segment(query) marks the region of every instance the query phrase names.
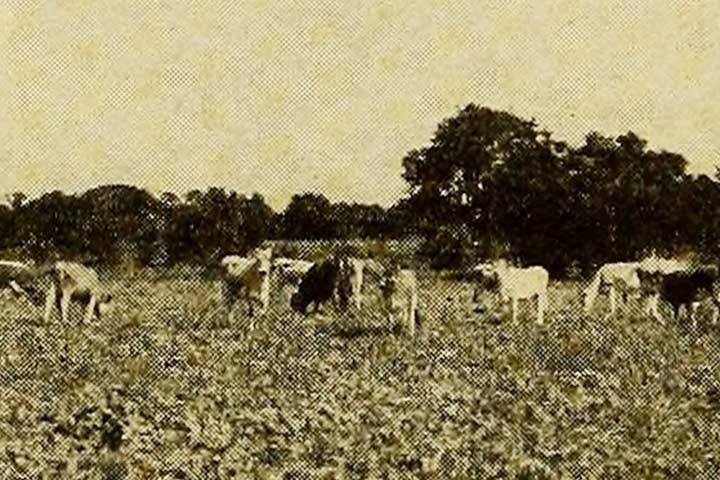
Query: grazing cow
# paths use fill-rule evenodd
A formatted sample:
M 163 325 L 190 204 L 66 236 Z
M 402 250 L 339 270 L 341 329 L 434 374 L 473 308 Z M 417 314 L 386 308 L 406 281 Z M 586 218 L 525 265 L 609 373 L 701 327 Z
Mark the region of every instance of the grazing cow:
M 24 296 L 34 304 L 40 306 L 42 303 L 44 296 L 39 287 L 38 276 L 38 271 L 34 268 L 22 262 L 10 261 L 0 261 L 0 289 L 9 288 L 16 298 Z
M 390 322 L 393 323 L 395 313 L 400 312 L 401 317 L 400 324 L 407 328 L 408 333 L 411 337 L 415 335 L 418 303 L 417 284 L 416 274 L 413 270 L 405 269 L 400 269 L 395 272 L 388 274 L 381 284 L 384 303 Z
M 69 309 L 71 301 L 84 302 L 87 306 L 84 321 L 89 323 L 94 315 L 99 320 L 111 307 L 112 296 L 107 293 L 99 281 L 98 276 L 95 270 L 79 263 L 59 261 L 46 268 L 44 273 L 50 275 L 51 280 L 45 304 L 44 322 L 48 323 L 54 304 L 60 310 L 63 323 L 67 323 Z
M 313 265 L 302 280 L 297 291 L 291 296 L 291 305 L 292 309 L 305 315 L 309 305 L 314 303 L 314 311 L 317 312 L 322 304 L 338 299 L 342 308 L 346 307 L 351 294 L 351 286 L 350 282 L 351 272 L 347 260 L 334 257 L 322 261 Z
M 228 311 L 228 320 L 231 324 L 234 320 L 233 308 L 238 297 L 244 297 L 248 310 L 248 314 L 250 318 L 250 329 L 254 330 L 254 302 L 260 302 L 260 314 L 264 315 L 268 312 L 270 284 L 270 275 L 272 264 L 272 247 L 262 249 L 255 249 L 248 258 L 235 255 L 226 256 L 221 260 L 222 272 L 222 295 L 225 306 Z
M 492 264 L 481 264 L 474 269 L 485 274 L 493 273 L 498 277 L 500 296 L 503 303 L 509 299 L 512 303 L 513 322 L 517 324 L 517 309 L 519 300 L 536 297 L 538 310 L 537 319 L 538 324 L 542 324 L 544 320 L 544 315 L 547 305 L 547 289 L 549 281 L 549 275 L 546 269 L 540 266 L 533 266 L 525 268 L 510 267 L 505 260 L 500 259 Z
M 685 307 L 695 328 L 696 324 L 695 312 L 703 294 L 711 298 L 714 306 L 713 315 L 713 324 L 715 324 L 720 306 L 718 275 L 718 269 L 714 266 L 701 266 L 685 271 L 677 271 L 665 274 L 661 272 L 649 273 L 642 271 L 638 272 L 645 289 L 651 297 L 651 305 L 650 312 L 660 323 L 664 323 L 659 313 L 658 300 L 662 298 L 670 304 L 673 310 L 673 319 L 678 320 L 681 307 Z
M 605 264 L 597 271 L 593 279 L 584 292 L 584 302 L 585 312 L 589 313 L 602 285 L 609 287 L 610 312 L 607 316 L 613 315 L 616 309 L 615 296 L 617 291 L 621 293 L 625 302 L 627 299 L 628 295 L 639 292 L 640 286 L 640 280 L 637 273 L 640 265 L 638 262 L 619 262 Z
M 273 260 L 273 274 L 277 279 L 281 291 L 285 292 L 290 288 L 289 296 L 283 298 L 283 302 L 288 301 L 290 296 L 297 291 L 300 283 L 309 270 L 314 264 L 313 262 L 296 259 L 281 257 Z

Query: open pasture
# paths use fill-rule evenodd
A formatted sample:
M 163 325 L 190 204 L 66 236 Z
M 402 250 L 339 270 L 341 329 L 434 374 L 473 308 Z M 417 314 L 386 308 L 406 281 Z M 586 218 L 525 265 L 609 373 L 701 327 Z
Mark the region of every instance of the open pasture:
M 545 326 L 535 325 L 534 301 L 522 306 L 517 327 L 497 306 L 492 294 L 482 293 L 483 313 L 473 312 L 471 284 L 420 271 L 420 328 L 415 339 L 394 331 L 386 322 L 371 292 L 360 312 L 341 315 L 329 308 L 318 317 L 306 319 L 290 311 L 285 297 L 274 287 L 269 314 L 248 333 L 240 310 L 233 325 L 227 325 L 219 304 L 217 283 L 198 270 L 144 271 L 132 276 L 106 272 L 102 276 L 116 300 L 116 309 L 100 323 L 78 325 L 81 311 L 73 308 L 70 325 L 63 326 L 55 315 L 50 326 L 36 320 L 38 311 L 3 297 L 0 301 L 0 478 L 72 478 L 76 479 L 191 478 L 390 478 L 525 478 L 716 478 L 720 473 L 720 341 L 702 309 L 698 331 L 670 322 L 666 327 L 629 310 L 605 320 L 606 298 L 602 298 L 591 315 L 583 315 L 579 283 L 551 282 Z

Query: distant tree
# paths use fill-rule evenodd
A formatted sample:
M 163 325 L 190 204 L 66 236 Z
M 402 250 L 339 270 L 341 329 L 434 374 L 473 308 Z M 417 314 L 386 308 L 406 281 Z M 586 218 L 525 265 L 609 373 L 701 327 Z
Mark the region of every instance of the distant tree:
M 88 247 L 88 240 L 83 234 L 84 205 L 76 196 L 66 195 L 60 191 L 54 191 L 24 204 L 17 212 L 16 225 L 16 238 L 17 246 L 22 246 L 34 259 L 42 261 L 57 257 L 76 257 Z
M 88 190 L 79 197 L 84 206 L 83 234 L 87 240 L 86 253 L 90 258 L 111 263 L 134 261 L 147 265 L 153 257 L 158 240 L 162 234 L 163 224 L 161 203 L 151 194 L 145 190 L 128 185 L 108 185 Z
M 0 205 L 0 249 L 3 250 L 10 248 L 14 245 L 15 241 L 14 229 L 15 223 L 15 215 L 14 211 L 11 207 L 4 205 Z
M 470 104 L 452 117 L 441 122 L 429 145 L 409 152 L 403 160 L 404 178 L 408 184 L 409 197 L 405 203 L 409 217 L 428 242 L 424 254 L 459 261 L 464 255 L 448 253 L 449 245 L 466 250 L 464 236 L 470 233 L 479 255 L 496 255 L 500 246 L 507 246 L 506 254 L 519 264 L 541 264 L 557 275 L 571 268 L 587 269 L 600 262 L 634 258 L 651 249 L 671 251 L 688 242 L 706 245 L 714 239 L 706 226 L 716 208 L 698 204 L 701 194 L 708 200 L 716 195 L 715 183 L 704 178 L 700 184 L 688 179 L 685 159 L 679 154 L 647 150 L 645 141 L 631 131 L 614 139 L 592 131 L 586 138 L 584 145 L 572 150 L 563 142 L 555 141 L 549 132 L 538 129 L 535 123 L 510 114 Z M 450 265 L 447 260 L 435 264 Z
M 307 193 L 294 195 L 286 208 L 278 218 L 276 236 L 280 238 L 293 239 L 328 239 L 337 237 L 337 219 L 333 217 L 333 207 L 330 201 L 322 194 Z
M 368 205 L 357 203 L 353 203 L 340 202 L 331 205 L 331 219 L 334 225 L 334 234 L 336 238 L 353 239 L 358 239 L 381 238 L 385 236 L 387 228 L 387 221 L 385 209 L 378 205 Z
M 557 169 L 549 142 L 543 142 L 534 122 L 521 119 L 511 114 L 470 104 L 452 117 L 441 122 L 428 147 L 409 152 L 403 160 L 404 171 L 403 176 L 409 186 L 410 199 L 407 204 L 419 227 L 430 240 L 436 238 L 442 229 L 442 239 L 455 230 L 455 246 L 466 242 L 460 238 L 469 232 L 476 242 L 486 236 L 516 241 L 519 229 L 524 235 L 533 234 L 526 230 L 529 225 L 540 226 L 536 220 L 526 221 L 531 205 L 538 194 L 546 190 L 545 183 Z M 461 259 L 460 253 L 448 257 Z M 433 252 L 433 248 L 426 248 L 425 252 Z M 537 249 L 544 247 L 535 243 Z
M 195 190 L 187 194 L 185 203 L 178 203 L 173 199 L 166 198 L 165 207 L 168 212 L 168 224 L 163 241 L 168 246 L 169 254 L 174 262 L 201 261 L 209 264 L 217 262 L 222 255 L 230 253 L 243 254 L 260 243 L 270 235 L 273 212 L 260 195 L 256 194 L 249 198 L 236 193 L 213 187 L 204 192 Z
M 26 194 L 22 192 L 15 192 L 7 196 L 8 202 L 12 208 L 12 209 L 17 210 L 21 208 L 26 202 L 28 198 Z

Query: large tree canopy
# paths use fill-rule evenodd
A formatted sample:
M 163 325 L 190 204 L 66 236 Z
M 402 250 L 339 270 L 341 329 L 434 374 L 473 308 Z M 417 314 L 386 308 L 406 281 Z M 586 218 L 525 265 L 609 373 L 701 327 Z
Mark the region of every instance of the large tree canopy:
M 572 149 L 565 142 L 555 141 L 549 132 L 538 129 L 534 121 L 471 104 L 441 122 L 429 145 L 409 152 L 402 161 L 410 197 L 408 207 L 431 244 L 448 245 L 448 231 L 456 232 L 455 243 L 469 234 L 481 248 L 480 255 L 508 254 L 520 263 L 544 265 L 555 272 L 562 272 L 574 264 L 585 269 L 601 261 L 633 258 L 648 250 L 671 251 L 690 247 L 708 248 L 714 239 L 708 226 L 715 223 L 713 215 L 718 207 L 709 207 L 707 202 L 717 202 L 717 184 L 706 177 L 695 179 L 686 174 L 686 160 L 679 154 L 647 150 L 647 142 L 631 131 L 612 139 L 592 131 L 582 146 Z M 436 250 L 426 250 L 431 256 Z

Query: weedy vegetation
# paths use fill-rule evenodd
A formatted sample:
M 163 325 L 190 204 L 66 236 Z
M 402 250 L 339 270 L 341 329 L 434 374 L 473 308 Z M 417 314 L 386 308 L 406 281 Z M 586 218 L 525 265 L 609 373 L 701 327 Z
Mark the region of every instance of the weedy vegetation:
M 89 325 L 79 325 L 80 310 L 74 310 L 70 325 L 39 323 L 36 309 L 4 298 L 0 302 L 2 325 L 0 359 L 0 478 L 134 479 L 139 478 L 188 479 L 397 479 L 498 478 L 537 479 L 716 478 L 720 473 L 720 374 L 720 338 L 704 313 L 696 330 L 684 322 L 663 326 L 629 309 L 605 320 L 602 301 L 592 315 L 582 315 L 580 283 L 552 281 L 546 325 L 535 324 L 534 303 L 523 306 L 517 326 L 489 292 L 480 296 L 485 308 L 476 313 L 472 304 L 473 284 L 424 270 L 420 276 L 421 326 L 415 339 L 389 326 L 372 291 L 361 311 L 342 314 L 328 308 L 317 317 L 304 318 L 290 311 L 285 297 L 275 289 L 270 312 L 250 334 L 239 311 L 234 325 L 225 324 L 215 279 L 193 272 L 145 270 L 133 275 L 106 272 L 104 277 L 118 306 L 106 319 Z

